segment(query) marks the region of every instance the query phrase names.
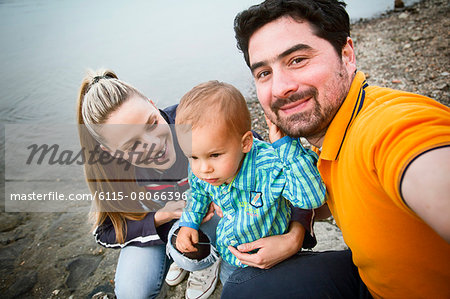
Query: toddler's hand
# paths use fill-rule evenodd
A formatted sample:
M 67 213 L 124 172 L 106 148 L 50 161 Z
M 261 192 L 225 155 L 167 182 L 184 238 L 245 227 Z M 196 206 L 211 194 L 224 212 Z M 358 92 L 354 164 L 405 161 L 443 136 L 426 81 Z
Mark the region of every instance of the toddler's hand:
M 286 136 L 276 125 L 272 123 L 266 115 L 265 114 L 265 119 L 269 129 L 269 141 L 272 143 Z
M 177 249 L 181 252 L 195 252 L 199 250 L 193 246 L 198 243 L 198 231 L 192 228 L 188 227 L 181 227 L 177 235 L 176 244 Z

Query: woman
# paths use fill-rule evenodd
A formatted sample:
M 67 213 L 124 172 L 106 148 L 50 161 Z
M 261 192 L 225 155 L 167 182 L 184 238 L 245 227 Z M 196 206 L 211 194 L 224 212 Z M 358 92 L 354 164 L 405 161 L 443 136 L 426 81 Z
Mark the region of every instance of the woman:
M 174 220 L 180 217 L 185 201 L 167 201 L 171 199 L 185 199 L 188 188 L 187 179 L 187 171 L 188 163 L 178 146 L 174 130 L 169 126 L 175 122 L 176 106 L 169 107 L 163 110 L 158 110 L 153 102 L 127 83 L 120 81 L 112 71 L 101 70 L 96 72 L 89 72 L 82 82 L 77 106 L 80 141 L 85 153 L 90 153 L 89 159 L 85 158 L 85 174 L 90 190 L 95 196 L 95 238 L 98 243 L 108 248 L 121 248 L 115 279 L 115 291 L 118 298 L 143 298 L 154 297 L 159 293 L 168 269 L 169 261 L 165 253 L 165 244 L 168 232 Z M 300 223 L 309 228 L 311 217 L 308 211 L 298 210 L 294 215 L 289 232 L 281 236 L 275 236 L 259 240 L 257 244 L 247 243 L 248 251 L 260 248 L 257 254 L 250 255 L 243 253 L 241 257 L 256 267 L 268 268 L 294 254 L 301 248 L 306 231 Z M 218 221 L 209 221 L 201 228 L 211 239 L 215 238 L 215 227 Z M 192 295 L 198 296 L 198 284 L 205 281 L 207 274 L 200 273 L 201 279 L 192 279 Z M 213 213 L 212 209 L 204 219 L 211 220 Z

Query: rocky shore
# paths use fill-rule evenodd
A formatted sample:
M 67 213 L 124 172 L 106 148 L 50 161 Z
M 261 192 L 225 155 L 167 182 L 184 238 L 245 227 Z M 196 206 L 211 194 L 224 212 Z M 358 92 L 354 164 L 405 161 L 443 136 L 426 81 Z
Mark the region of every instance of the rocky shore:
M 119 251 L 102 248 L 96 245 L 90 233 L 91 228 L 87 218 L 88 206 L 84 211 L 73 213 L 0 213 L 0 298 L 113 298 L 115 268 Z M 389 87 L 423 94 L 436 99 L 446 105 L 450 105 L 449 78 L 449 50 L 448 45 L 450 22 L 449 16 L 450 4 L 449 0 L 425 0 L 411 7 L 407 7 L 402 10 L 389 12 L 373 20 L 359 21 L 352 26 L 352 37 L 355 43 L 358 69 L 366 73 L 369 84 Z M 330 220 L 316 223 L 315 230 L 318 240 L 317 251 L 346 248 L 340 232 L 331 218 Z M 254 95 L 248 101 L 253 118 L 253 128 L 267 138 L 266 127 L 262 111 Z M 169 288 L 166 298 L 184 298 L 185 280 L 180 286 Z M 70 183 L 67 188 L 81 192 L 88 192 L 85 182 L 81 179 Z M 211 298 L 220 298 L 221 287 L 219 285 Z M 4 185 L 1 190 L 4 195 Z

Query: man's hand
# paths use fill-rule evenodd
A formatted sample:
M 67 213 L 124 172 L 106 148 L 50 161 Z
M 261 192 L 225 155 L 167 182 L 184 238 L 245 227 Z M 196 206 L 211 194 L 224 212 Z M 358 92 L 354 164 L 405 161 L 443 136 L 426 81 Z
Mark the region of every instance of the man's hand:
M 281 235 L 272 236 L 260 239 L 253 242 L 239 245 L 237 249 L 231 246 L 228 247 L 232 254 L 236 256 L 242 263 L 251 266 L 264 269 L 268 269 L 298 252 L 301 248 L 304 238 L 305 230 L 301 224 L 297 222 L 292 222 L 288 233 Z M 252 254 L 245 253 L 257 249 L 259 249 L 258 253 Z
M 182 200 L 180 201 L 172 201 L 168 202 L 165 206 L 156 212 L 154 218 L 155 226 L 157 227 L 174 219 L 178 219 L 181 217 L 183 209 L 186 203 L 186 202 Z
M 269 141 L 272 143 L 286 136 L 277 126 L 270 121 L 266 115 L 265 114 L 265 119 L 269 129 Z
M 192 228 L 188 227 L 181 227 L 177 235 L 176 244 L 177 249 L 181 252 L 195 252 L 199 250 L 193 246 L 198 243 L 198 231 Z

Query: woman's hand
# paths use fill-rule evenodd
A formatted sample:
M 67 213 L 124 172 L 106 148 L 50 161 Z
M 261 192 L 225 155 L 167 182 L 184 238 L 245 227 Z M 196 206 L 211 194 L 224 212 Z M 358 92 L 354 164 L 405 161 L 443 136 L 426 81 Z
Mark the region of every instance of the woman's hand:
M 268 269 L 282 261 L 290 257 L 296 253 L 301 249 L 304 237 L 305 231 L 304 227 L 299 222 L 291 222 L 288 233 L 281 235 L 272 236 L 260 239 L 253 242 L 239 245 L 237 249 L 231 246 L 228 247 L 232 254 L 236 256 L 242 263 L 251 266 L 264 269 Z M 252 254 L 245 253 L 257 249 L 259 249 L 258 253 Z
M 174 219 L 178 219 L 181 217 L 183 209 L 186 203 L 186 202 L 182 200 L 180 201 L 171 201 L 167 203 L 164 207 L 156 212 L 154 218 L 155 226 L 157 227 Z

